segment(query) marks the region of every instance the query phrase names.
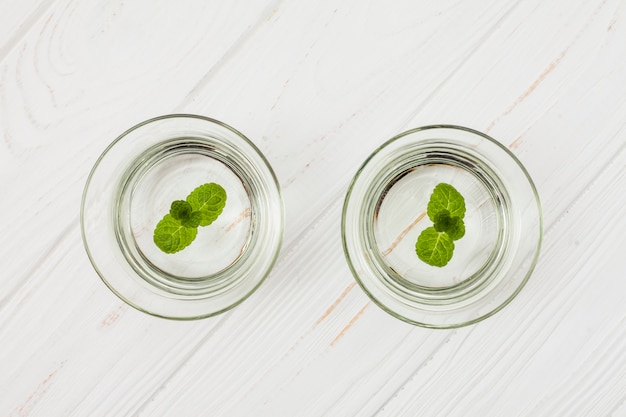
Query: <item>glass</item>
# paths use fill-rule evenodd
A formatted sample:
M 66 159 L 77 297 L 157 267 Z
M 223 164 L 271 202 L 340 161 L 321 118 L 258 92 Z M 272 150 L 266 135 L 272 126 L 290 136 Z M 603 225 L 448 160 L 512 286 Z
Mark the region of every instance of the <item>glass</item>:
M 169 115 L 148 120 L 126 131 L 107 148 L 95 164 L 85 186 L 81 210 L 81 223 L 84 244 L 92 264 L 107 286 L 118 296 L 133 307 L 153 315 L 174 319 L 197 319 L 220 313 L 234 307 L 254 292 L 271 270 L 281 247 L 284 222 L 283 204 L 278 182 L 268 162 L 254 144 L 236 130 L 216 120 L 194 115 Z M 173 200 L 182 200 L 198 186 L 211 182 L 219 184 L 226 190 L 227 198 L 223 212 L 211 225 L 199 228 L 195 240 L 182 251 L 172 254 L 163 253 L 152 240 L 156 224 L 168 213 Z
M 344 251 L 353 275 L 369 297 L 383 309 L 398 318 L 420 326 L 438 328 L 452 328 L 474 323 L 497 312 L 512 300 L 525 284 L 537 262 L 542 234 L 542 220 L 539 198 L 531 178 L 522 165 L 509 150 L 485 134 L 459 126 L 440 125 L 417 128 L 398 135 L 379 147 L 361 166 L 350 185 L 343 207 L 342 234 Z M 450 183 L 466 199 L 465 236 L 456 242 L 452 260 L 444 267 L 433 267 L 421 261 L 416 254 L 415 246 L 418 235 L 432 224 L 426 212 L 431 193 L 438 183 Z

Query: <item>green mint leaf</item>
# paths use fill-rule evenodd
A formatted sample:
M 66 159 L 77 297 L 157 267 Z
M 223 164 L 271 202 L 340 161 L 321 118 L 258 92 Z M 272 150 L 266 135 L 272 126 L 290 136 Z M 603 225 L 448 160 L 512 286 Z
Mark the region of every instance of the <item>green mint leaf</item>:
M 420 233 L 415 246 L 416 253 L 420 260 L 432 266 L 441 267 L 445 266 L 450 260 L 452 257 L 455 245 L 451 237 L 445 232 L 439 232 L 433 227 L 429 227 Z
M 181 220 L 181 224 L 186 227 L 191 228 L 197 228 L 202 220 L 202 213 L 198 211 L 193 211 L 188 218 L 184 219 Z
M 433 221 L 433 226 L 422 231 L 416 242 L 415 248 L 418 258 L 431 266 L 444 267 L 452 258 L 455 246 L 454 241 L 463 237 L 465 233 L 465 226 L 463 220 L 466 210 L 464 197 L 452 186 L 445 183 L 439 183 L 432 192 L 427 208 L 428 217 Z
M 452 240 L 457 240 L 463 237 L 465 233 L 465 227 L 463 221 L 458 217 L 451 217 L 448 210 L 443 210 L 435 215 L 434 223 L 434 227 L 437 232 L 444 232 L 448 234 Z
M 190 216 L 193 210 L 191 206 L 187 201 L 181 200 L 177 200 L 171 203 L 170 214 L 173 218 L 178 220 L 189 219 Z
M 163 252 L 170 253 L 175 253 L 185 248 L 193 242 L 197 234 L 197 228 L 189 228 L 182 225 L 180 221 L 174 218 L 171 214 L 167 214 L 156 226 L 153 239 L 155 243 Z
M 437 214 L 445 210 L 449 212 L 449 217 L 457 217 L 463 220 L 466 209 L 464 197 L 452 186 L 445 183 L 439 183 L 434 189 L 427 207 L 427 213 L 431 221 L 435 222 Z
M 451 218 L 450 213 L 447 209 L 445 209 L 435 215 L 433 220 L 435 229 L 439 232 L 446 232 L 452 227 L 455 220 L 452 219 L 458 219 L 458 217 Z
M 465 228 L 463 220 L 457 217 L 451 218 L 454 220 L 452 226 L 447 229 L 446 232 L 451 239 L 454 240 L 458 240 L 462 238 L 465 234 Z
M 198 187 L 189 194 L 185 200 L 176 200 L 171 204 L 170 211 L 155 227 L 153 239 L 155 243 L 163 252 L 171 254 L 182 250 L 191 244 L 196 237 L 198 226 L 206 226 L 212 223 L 223 211 L 226 201 L 226 192 L 221 186 L 215 183 L 208 183 Z
M 208 226 L 221 214 L 226 203 L 226 192 L 221 186 L 215 183 L 207 183 L 196 188 L 187 196 L 186 200 L 191 206 L 193 210 L 201 213 L 201 218 L 199 226 Z

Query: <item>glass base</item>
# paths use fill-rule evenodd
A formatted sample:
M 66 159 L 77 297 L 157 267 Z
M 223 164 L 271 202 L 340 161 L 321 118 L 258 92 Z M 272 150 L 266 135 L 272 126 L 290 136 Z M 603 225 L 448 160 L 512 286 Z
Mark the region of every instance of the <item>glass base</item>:
M 177 276 L 183 279 L 197 279 L 209 277 L 229 267 L 239 259 L 247 246 L 250 238 L 252 205 L 250 197 L 241 179 L 216 155 L 196 141 L 190 138 L 182 138 L 166 145 L 160 146 L 157 153 L 142 164 L 140 169 L 128 178 L 122 188 L 127 191 L 129 202 L 127 212 L 121 212 L 118 220 L 125 220 L 116 225 L 134 249 L 147 263 L 168 274 Z M 213 182 L 219 184 L 226 190 L 227 201 L 222 213 L 211 225 L 198 228 L 198 233 L 192 244 L 179 252 L 171 254 L 162 252 L 153 242 L 153 233 L 156 225 L 169 211 L 171 203 L 176 200 L 185 200 L 186 196 L 198 186 Z M 127 224 L 128 228 L 124 229 L 123 224 Z
M 472 277 L 481 270 L 485 269 L 494 258 L 502 241 L 502 235 L 499 231 L 505 223 L 503 213 L 499 208 L 492 192 L 471 171 L 459 166 L 445 163 L 445 155 L 442 155 L 442 163 L 430 163 L 416 166 L 398 174 L 396 178 L 392 179 L 379 200 L 374 220 L 374 234 L 376 245 L 382 259 L 396 276 L 418 286 L 437 288 L 454 286 Z M 424 229 L 433 225 L 427 214 L 427 205 L 435 185 L 443 182 L 452 185 L 465 197 L 466 215 L 463 220 L 467 231 L 463 238 L 454 242 L 455 246 L 452 258 L 444 268 L 436 267 L 417 260 L 415 247 L 418 236 Z

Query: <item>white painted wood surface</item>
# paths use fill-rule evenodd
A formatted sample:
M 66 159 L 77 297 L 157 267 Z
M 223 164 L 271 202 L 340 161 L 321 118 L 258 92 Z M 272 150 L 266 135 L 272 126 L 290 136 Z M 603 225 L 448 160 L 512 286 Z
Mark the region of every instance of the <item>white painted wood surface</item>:
M 150 1 L 0 0 L 0 178 L 2 246 L 0 253 L 0 416 L 626 416 L 626 4 L 625 0 L 315 1 L 282 0 L 214 1 Z M 81 192 L 93 162 L 114 137 L 133 124 L 153 116 L 176 112 L 197 113 L 217 118 L 239 129 L 260 147 L 274 167 L 283 189 L 287 215 L 285 241 L 278 264 L 260 289 L 243 304 L 223 315 L 195 322 L 176 322 L 151 317 L 126 306 L 104 286 L 89 262 L 82 245 L 78 218 Z M 532 174 L 542 200 L 545 224 L 544 247 L 533 277 L 513 303 L 492 318 L 464 329 L 440 331 L 418 328 L 396 320 L 372 304 L 353 280 L 342 254 L 339 229 L 341 204 L 349 181 L 365 157 L 384 140 L 408 128 L 434 123 L 456 123 L 490 133 L 514 152 Z

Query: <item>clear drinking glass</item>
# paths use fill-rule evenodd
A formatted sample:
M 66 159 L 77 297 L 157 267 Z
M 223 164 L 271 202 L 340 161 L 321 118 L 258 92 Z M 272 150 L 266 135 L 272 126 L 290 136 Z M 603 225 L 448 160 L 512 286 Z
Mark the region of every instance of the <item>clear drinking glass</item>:
M 398 135 L 379 147 L 361 166 L 350 185 L 344 204 L 342 224 L 342 236 L 345 255 L 356 280 L 373 301 L 389 313 L 405 321 L 425 327 L 450 328 L 474 323 L 495 313 L 511 301 L 524 285 L 536 264 L 542 236 L 542 220 L 539 198 L 531 178 L 522 165 L 510 151 L 485 134 L 460 126 L 441 125 L 417 128 Z M 435 267 L 422 262 L 416 255 L 415 243 L 420 232 L 432 224 L 426 213 L 428 201 L 435 186 L 441 182 L 453 185 L 466 200 L 465 236 L 455 242 L 453 257 L 445 267 Z
M 95 269 L 109 288 L 130 305 L 149 314 L 174 319 L 197 319 L 220 313 L 240 303 L 258 287 L 271 270 L 281 247 L 284 221 L 283 204 L 278 182 L 268 162 L 254 144 L 236 130 L 216 120 L 194 115 L 168 115 L 146 121 L 126 131 L 107 148 L 95 164 L 85 187 L 81 210 L 81 221 L 84 245 Z M 212 182 L 220 184 L 227 193 L 226 205 L 220 216 L 209 227 L 200 227 L 194 241 L 182 251 L 172 254 L 162 252 L 152 240 L 156 224 L 168 213 L 173 200 L 184 200 L 189 193 L 200 185 Z

